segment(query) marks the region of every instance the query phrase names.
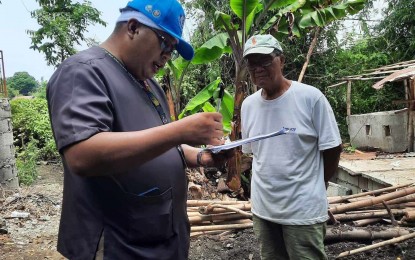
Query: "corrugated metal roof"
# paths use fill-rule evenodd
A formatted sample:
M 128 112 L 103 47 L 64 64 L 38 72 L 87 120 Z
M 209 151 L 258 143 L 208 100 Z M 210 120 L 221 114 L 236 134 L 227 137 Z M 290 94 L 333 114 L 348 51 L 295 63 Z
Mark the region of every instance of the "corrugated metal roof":
M 385 83 L 390 82 L 398 81 L 414 77 L 415 75 L 415 67 L 409 67 L 411 68 L 406 68 L 393 73 L 390 75 L 379 81 L 372 86 L 373 88 L 378 89 L 382 88 L 383 87 Z

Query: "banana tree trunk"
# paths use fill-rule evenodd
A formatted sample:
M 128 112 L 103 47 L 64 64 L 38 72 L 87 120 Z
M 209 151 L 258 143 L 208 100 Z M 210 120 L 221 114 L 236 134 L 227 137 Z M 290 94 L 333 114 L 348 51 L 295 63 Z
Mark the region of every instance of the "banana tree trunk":
M 232 131 L 230 137 L 231 141 L 240 139 L 241 133 L 241 114 L 240 114 L 242 102 L 243 102 L 245 95 L 244 91 L 246 83 L 243 81 L 246 71 L 245 69 L 240 70 L 237 65 L 236 73 L 235 94 L 234 107 Z M 231 158 L 228 162 L 228 167 L 227 169 L 228 173 L 226 183 L 230 190 L 234 192 L 238 192 L 240 194 L 244 194 L 241 185 L 241 176 L 240 178 L 241 170 L 242 154 L 241 147 L 237 147 L 235 151 L 235 156 Z
M 165 94 L 167 98 L 168 105 L 170 114 L 172 120 L 177 120 L 177 112 L 176 107 L 180 106 L 179 105 L 180 100 L 177 100 L 175 101 L 173 96 L 171 82 L 169 77 L 168 75 L 163 77 L 163 83 L 162 87 Z

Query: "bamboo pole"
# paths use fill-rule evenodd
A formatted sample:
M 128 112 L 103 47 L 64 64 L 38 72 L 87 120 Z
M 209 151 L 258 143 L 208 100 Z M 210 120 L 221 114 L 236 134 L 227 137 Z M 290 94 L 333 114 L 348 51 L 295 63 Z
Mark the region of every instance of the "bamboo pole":
M 414 104 L 411 102 L 408 107 L 408 128 L 407 132 L 408 138 L 408 152 L 413 152 L 414 150 L 414 127 L 413 116 Z M 409 91 L 408 93 L 411 101 L 415 99 L 415 92 L 414 94 L 415 88 L 415 79 L 410 79 L 409 82 Z
M 411 195 L 406 196 L 391 200 L 386 203 L 387 204 L 389 205 L 396 204 L 411 202 L 415 202 L 415 194 L 411 194 Z
M 235 220 L 242 219 L 246 219 L 250 217 L 246 216 L 236 213 L 227 213 L 229 214 L 211 215 L 202 215 L 189 217 L 189 221 L 192 225 L 203 222 L 210 221 L 208 222 L 223 221 Z
M 228 201 L 210 200 L 187 200 L 187 206 L 190 207 L 195 207 L 206 206 L 213 203 L 218 204 L 228 205 L 241 204 L 246 204 L 250 202 L 246 201 Z
M 360 248 L 357 249 L 344 252 L 338 255 L 336 258 L 337 259 L 355 254 L 380 247 L 391 244 L 397 243 L 410 239 L 415 238 L 415 232 L 407 235 L 400 236 L 389 240 L 374 244 Z
M 374 205 L 382 202 L 383 201 L 387 201 L 415 193 L 415 187 L 408 187 L 410 188 L 405 188 L 401 190 L 400 190 L 376 197 L 365 200 L 359 201 L 352 203 L 337 206 L 330 208 L 330 210 L 333 214 L 345 212 L 353 209 L 365 207 Z
M 338 203 L 345 202 L 349 199 L 360 197 L 368 195 L 378 195 L 384 192 L 388 192 L 413 185 L 413 183 L 408 183 L 410 184 L 405 184 L 393 186 L 366 192 L 350 195 L 344 196 L 328 197 L 328 200 L 330 204 L 334 203 Z
M 350 221 L 362 219 L 373 218 L 382 218 L 389 217 L 387 210 L 383 210 L 382 212 L 370 212 L 366 213 L 350 214 L 336 214 L 335 216 L 336 220 L 341 221 Z M 405 211 L 403 210 L 392 210 L 392 213 L 397 216 L 403 216 L 405 213 Z
M 348 80 L 347 83 L 346 101 L 347 110 L 346 113 L 347 111 L 347 116 L 350 116 L 351 114 L 351 89 L 352 81 Z
M 415 202 L 406 202 L 408 203 L 394 204 L 390 204 L 386 203 L 390 208 L 395 209 L 400 209 L 411 208 L 415 207 Z M 378 205 L 375 205 L 363 208 L 361 209 L 379 209 L 383 208 L 380 204 L 376 204 Z
M 401 236 L 409 234 L 408 230 L 396 228 L 379 231 L 373 231 L 362 229 L 356 229 L 344 231 L 332 228 L 327 230 L 324 242 L 345 241 L 356 241 L 367 240 L 388 239 Z
M 405 214 L 405 219 L 403 219 L 404 221 L 409 222 L 415 222 L 415 210 L 409 210 L 411 211 L 406 211 Z
M 376 223 L 382 221 L 382 219 L 380 218 L 372 218 L 368 219 L 364 219 L 358 220 L 352 222 L 355 227 L 360 227 L 365 226 L 367 225 Z
M 191 217 L 197 216 L 201 216 L 203 215 L 198 212 L 187 212 L 187 216 L 190 218 Z
M 220 230 L 225 231 L 223 230 L 242 229 L 251 228 L 253 227 L 253 223 L 247 223 L 245 224 L 237 224 L 219 225 L 201 226 L 197 226 L 191 227 L 191 232 L 209 231 Z

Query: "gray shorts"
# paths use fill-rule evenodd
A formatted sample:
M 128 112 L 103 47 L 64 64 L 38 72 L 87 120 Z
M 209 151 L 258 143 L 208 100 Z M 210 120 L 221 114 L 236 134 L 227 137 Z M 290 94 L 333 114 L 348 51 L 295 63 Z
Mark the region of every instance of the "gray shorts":
M 326 260 L 327 258 L 324 249 L 324 239 L 326 231 L 326 223 L 320 223 L 312 225 L 283 225 L 265 220 L 253 215 L 253 227 L 255 235 L 258 237 L 260 244 L 260 254 L 262 260 L 303 260 L 307 259 L 312 260 Z

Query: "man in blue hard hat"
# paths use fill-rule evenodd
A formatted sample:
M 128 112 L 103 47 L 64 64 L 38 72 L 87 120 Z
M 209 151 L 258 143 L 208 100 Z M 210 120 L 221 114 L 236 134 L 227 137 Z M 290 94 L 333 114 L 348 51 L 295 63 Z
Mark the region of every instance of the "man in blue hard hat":
M 67 59 L 58 68 L 49 81 L 47 91 L 48 106 L 54 135 L 64 166 L 64 185 L 62 210 L 57 251 L 69 259 L 169 259 L 174 260 L 187 259 L 188 255 L 190 228 L 186 211 L 187 185 L 185 167 L 208 166 L 219 166 L 225 162 L 226 154 L 212 155 L 190 145 L 217 145 L 222 143 L 222 117 L 220 113 L 199 113 L 171 123 L 167 102 L 164 93 L 152 77 L 166 64 L 176 50 L 184 59 L 191 60 L 194 54 L 193 48 L 181 37 L 185 16 L 182 6 L 175 0 L 132 0 L 122 9 L 114 30 L 108 39 L 99 46 L 94 46 Z

